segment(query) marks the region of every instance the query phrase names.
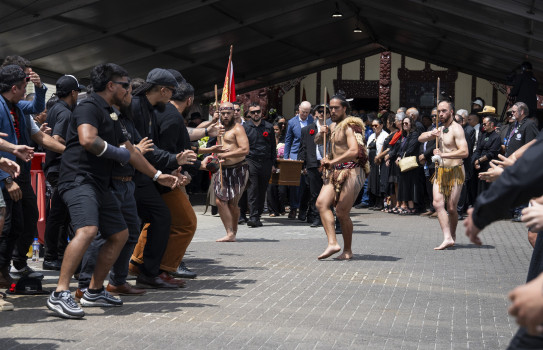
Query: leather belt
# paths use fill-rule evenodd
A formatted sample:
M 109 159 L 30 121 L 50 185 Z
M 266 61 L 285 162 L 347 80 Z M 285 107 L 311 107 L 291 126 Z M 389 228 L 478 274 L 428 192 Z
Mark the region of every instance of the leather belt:
M 131 176 L 112 176 L 112 179 L 115 180 L 123 182 L 128 182 L 132 181 L 133 177 Z

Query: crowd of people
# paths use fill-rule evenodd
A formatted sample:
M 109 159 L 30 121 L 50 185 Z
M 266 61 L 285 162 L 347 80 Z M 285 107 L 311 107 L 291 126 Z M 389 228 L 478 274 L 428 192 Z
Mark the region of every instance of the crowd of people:
M 60 271 L 57 287 L 47 299 L 47 307 L 63 318 L 84 318 L 83 306 L 122 306 L 120 295 L 142 295 L 150 288 L 184 288 L 184 279 L 197 277 L 182 261 L 197 229 L 196 217 L 185 188 L 200 171 L 212 173 L 208 203 L 216 207 L 226 232 L 217 242 L 235 242 L 239 224 L 255 228 L 263 227 L 262 216 L 276 217 L 288 213 L 288 220 L 301 220 L 314 227 L 324 227 L 328 244 L 318 259 L 325 259 L 341 251 L 336 235 L 341 232 L 345 247 L 337 259 L 346 260 L 353 258 L 351 207 L 364 207 L 392 214 L 437 217 L 445 239 L 435 250 L 447 249 L 455 244 L 458 219 L 466 219 L 466 231 L 474 243 L 481 244 L 477 234 L 490 222 L 507 214 L 504 205 L 495 211 L 496 203 L 508 202 L 512 219 L 529 223 L 530 241 L 535 248 L 528 280 L 541 284 L 542 260 L 539 255 L 543 242 L 535 233 L 543 228 L 543 207 L 539 198 L 528 207 L 534 189 L 542 187 L 536 160 L 542 139 L 532 110 L 520 100 L 509 109 L 505 121 L 500 121 L 495 108 L 477 97 L 467 109 L 455 109 L 453 101 L 443 96 L 430 115 L 421 115 L 417 106 L 401 107 L 397 111 L 353 112 L 341 91 L 326 104 L 299 103 L 296 115 L 287 121 L 282 115 L 268 121 L 261 105 L 252 102 L 243 113 L 240 102 L 215 104 L 212 120 L 203 122 L 198 115 L 191 116 L 192 125 L 183 117 L 194 102 L 194 89 L 177 70 L 157 68 L 150 71 L 145 79 L 130 79 L 127 70 L 110 62 L 92 68 L 89 87 L 83 87 L 73 75 L 64 75 L 56 83 L 56 94 L 45 104 L 46 87 L 27 59 L 9 55 L 0 69 L 0 185 L 2 189 L 0 251 L 0 288 L 10 288 L 16 280 L 26 278 L 43 279 L 43 274 L 27 265 L 27 251 L 37 234 L 38 202 L 31 185 L 29 162 L 36 146 L 46 151 L 44 171 L 51 194 L 45 236 L 43 269 Z M 277 171 L 278 159 L 298 161 L 302 164 L 298 187 L 269 184 L 270 175 Z M 79 280 L 74 298 L 68 287 L 73 276 Z M 25 100 L 26 86 L 34 83 L 34 98 Z M 128 273 L 137 276 L 135 287 L 127 282 Z M 3 311 L 14 308 L 8 301 L 1 300 Z M 524 305 L 515 305 L 511 313 L 516 316 Z M 85 88 L 87 97 L 78 102 L 78 94 Z M 527 330 L 531 334 L 541 331 L 532 327 Z M 516 337 L 525 339 L 521 331 Z

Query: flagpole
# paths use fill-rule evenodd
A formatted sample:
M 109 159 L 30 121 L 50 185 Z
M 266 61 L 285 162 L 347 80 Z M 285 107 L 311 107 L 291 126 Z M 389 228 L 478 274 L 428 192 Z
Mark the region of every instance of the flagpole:
M 214 87 L 215 95 L 215 110 L 219 115 L 219 127 L 221 124 L 220 114 L 219 110 L 218 105 L 219 107 L 218 100 L 218 94 L 217 85 L 216 83 Z M 222 163 L 219 160 L 219 173 L 221 188 L 221 192 L 223 188 Z M 217 139 L 218 144 L 221 145 L 222 145 L 222 141 L 220 136 L 218 136 Z

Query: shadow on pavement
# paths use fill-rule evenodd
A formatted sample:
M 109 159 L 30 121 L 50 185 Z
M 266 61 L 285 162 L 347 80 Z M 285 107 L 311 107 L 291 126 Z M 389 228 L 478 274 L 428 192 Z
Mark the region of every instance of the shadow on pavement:
M 470 244 L 460 244 L 454 243 L 456 244 L 452 247 L 447 248 L 448 250 L 463 249 L 495 249 L 495 246 L 491 245 L 483 245 L 485 244 L 478 246 L 480 245 Z
M 375 261 L 393 261 L 393 262 L 403 259 L 401 258 L 392 256 L 380 255 L 366 255 L 354 254 L 352 259 L 350 260 L 354 260 Z

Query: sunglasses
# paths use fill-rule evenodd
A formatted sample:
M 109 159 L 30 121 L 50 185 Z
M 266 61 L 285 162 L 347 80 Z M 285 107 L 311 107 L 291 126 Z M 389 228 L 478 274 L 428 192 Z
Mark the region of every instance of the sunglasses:
M 252 111 L 249 111 L 249 114 L 260 114 L 261 112 L 261 110 L 256 110 Z
M 120 86 L 126 90 L 128 90 L 130 86 L 130 82 L 123 82 L 113 81 L 111 82 L 117 84 L 122 85 Z
M 172 95 L 174 95 L 176 91 L 175 88 L 172 88 L 170 87 L 165 86 L 163 87 L 171 91 L 172 93 Z
M 30 80 L 30 76 L 26 76 L 25 78 L 25 82 L 29 82 Z
M 324 110 L 318 110 L 317 111 L 319 114 L 323 114 L 324 112 Z
M 379 126 L 380 125 L 372 125 L 372 128 L 375 128 Z
M 235 111 L 235 112 L 239 112 L 242 110 L 240 108 L 236 108 Z

